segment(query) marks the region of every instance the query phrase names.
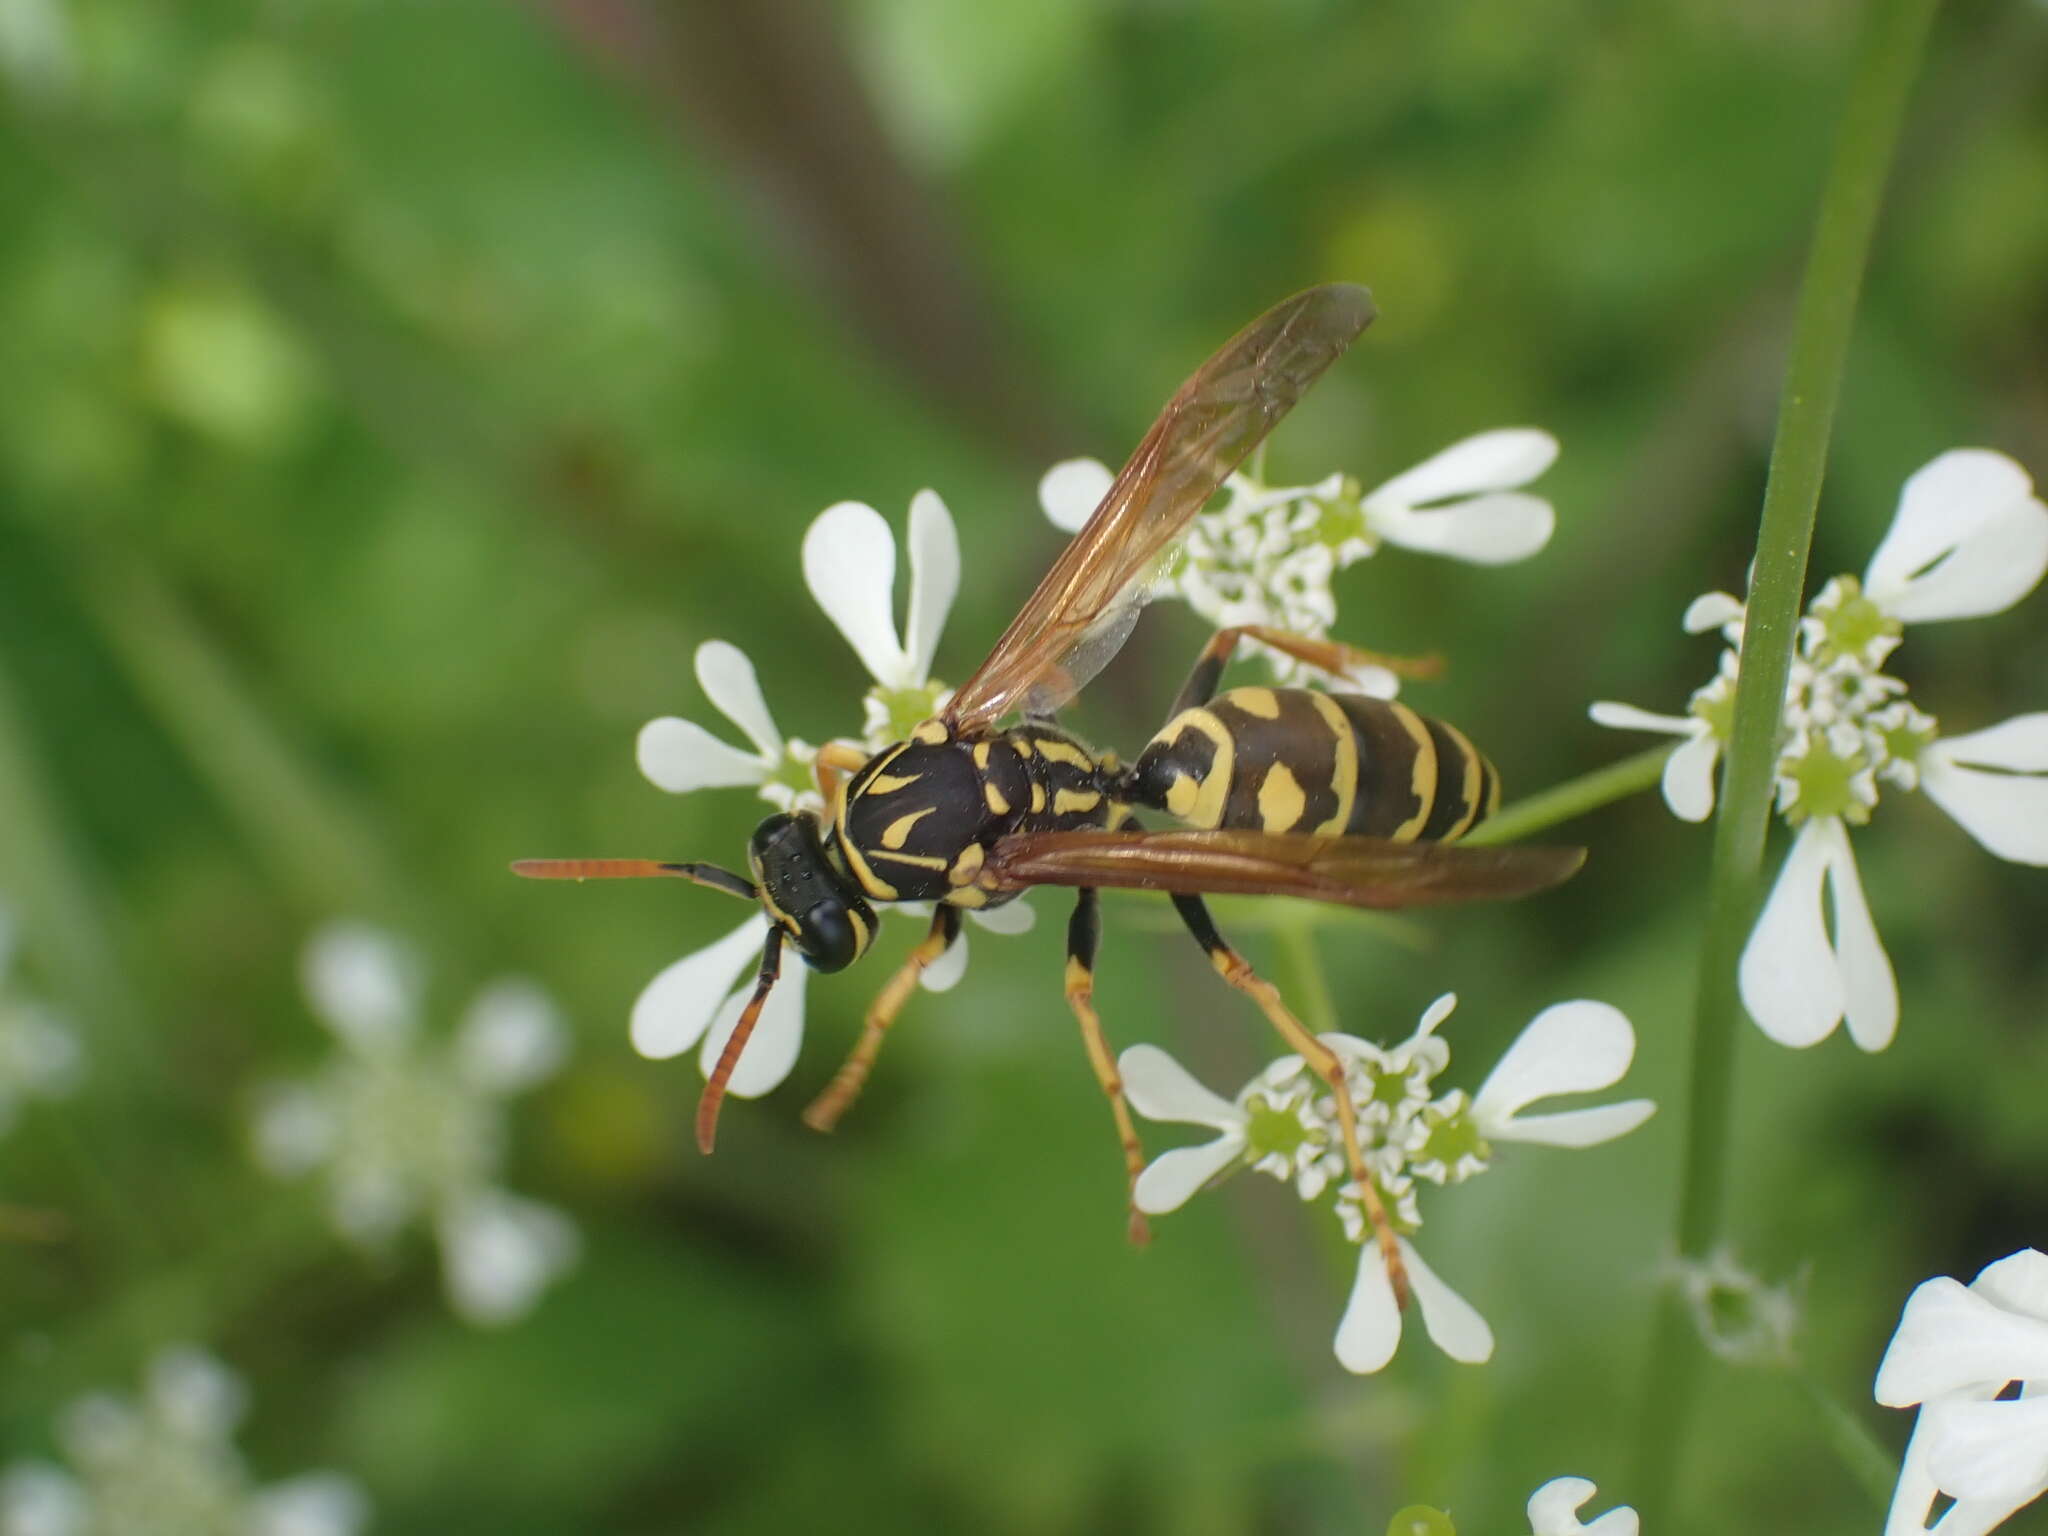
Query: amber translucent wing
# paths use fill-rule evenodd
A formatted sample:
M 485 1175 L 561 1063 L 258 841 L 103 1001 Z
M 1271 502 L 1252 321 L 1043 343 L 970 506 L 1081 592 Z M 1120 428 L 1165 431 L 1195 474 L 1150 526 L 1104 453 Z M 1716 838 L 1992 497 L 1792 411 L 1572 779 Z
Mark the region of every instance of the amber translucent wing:
M 1215 490 L 1370 322 L 1376 312 L 1365 288 L 1328 284 L 1293 296 L 1263 314 L 1219 350 L 1177 392 L 1089 518 L 976 672 L 955 693 L 944 715 L 958 727 L 986 725 L 1013 711 L 1047 715 L 1071 699 L 1119 650 L 1144 602 L 1158 561 Z
M 1176 829 L 1153 832 L 1090 830 L 1015 834 L 997 841 L 987 857 L 984 876 L 1005 889 L 1039 884 L 1146 889 L 1188 894 L 1275 894 L 1362 907 L 1395 908 L 1520 897 L 1560 884 L 1583 864 L 1584 849 L 1565 847 L 1481 847 L 1233 830 L 1211 831 Z

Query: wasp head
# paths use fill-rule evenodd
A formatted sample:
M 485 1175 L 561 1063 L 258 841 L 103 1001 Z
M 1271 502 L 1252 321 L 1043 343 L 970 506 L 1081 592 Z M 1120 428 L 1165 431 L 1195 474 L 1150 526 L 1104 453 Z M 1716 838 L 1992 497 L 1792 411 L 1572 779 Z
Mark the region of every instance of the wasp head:
M 876 917 L 856 885 L 827 850 L 818 819 L 807 812 L 771 815 L 758 826 L 749 842 L 748 859 L 766 916 L 796 944 L 805 961 L 816 970 L 831 973 L 845 968 L 864 953 L 876 929 Z

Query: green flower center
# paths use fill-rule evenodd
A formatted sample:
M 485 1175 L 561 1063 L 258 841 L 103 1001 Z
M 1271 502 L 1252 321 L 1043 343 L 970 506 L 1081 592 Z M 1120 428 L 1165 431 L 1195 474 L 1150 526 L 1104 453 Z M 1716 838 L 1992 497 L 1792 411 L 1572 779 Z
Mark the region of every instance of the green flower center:
M 811 756 L 800 755 L 794 744 L 786 744 L 782 760 L 763 782 L 762 797 L 773 803 L 781 803 L 776 796 L 768 792 L 772 788 L 784 789 L 797 796 L 817 794 L 817 785 L 814 762 Z
M 871 730 L 869 738 L 885 744 L 907 739 L 915 727 L 936 713 L 939 700 L 951 690 L 948 684 L 933 680 L 920 687 L 894 688 L 877 685 L 869 689 L 865 696 L 870 721 L 879 715 L 884 721 L 878 730 Z
M 1274 1153 L 1292 1162 L 1303 1147 L 1321 1147 L 1325 1139 L 1302 1122 L 1298 1112 L 1302 1099 L 1298 1096 L 1276 1102 L 1263 1094 L 1255 1094 L 1246 1101 L 1247 1121 L 1247 1160 L 1253 1162 Z
M 1440 1162 L 1446 1169 L 1455 1170 L 1468 1158 L 1483 1164 L 1491 1160 L 1492 1152 L 1471 1115 L 1463 1110 L 1447 1114 L 1432 1107 L 1424 1112 L 1424 1123 L 1428 1130 L 1427 1137 L 1416 1156 L 1417 1161 Z
M 1822 624 L 1823 636 L 1814 648 L 1813 659 L 1821 666 L 1841 656 L 1864 657 L 1877 641 L 1902 635 L 1904 625 L 1887 615 L 1860 590 L 1860 585 L 1853 577 L 1843 576 L 1831 584 L 1838 589 L 1832 600 L 1817 601 L 1810 613 Z
M 1815 741 L 1804 754 L 1781 763 L 1780 772 L 1797 784 L 1798 792 L 1786 814 L 1789 822 L 1796 827 L 1812 817 L 1837 817 L 1857 826 L 1869 822 L 1870 810 L 1867 794 L 1859 794 L 1855 781 L 1870 767 L 1860 750 L 1843 757 L 1823 742 Z

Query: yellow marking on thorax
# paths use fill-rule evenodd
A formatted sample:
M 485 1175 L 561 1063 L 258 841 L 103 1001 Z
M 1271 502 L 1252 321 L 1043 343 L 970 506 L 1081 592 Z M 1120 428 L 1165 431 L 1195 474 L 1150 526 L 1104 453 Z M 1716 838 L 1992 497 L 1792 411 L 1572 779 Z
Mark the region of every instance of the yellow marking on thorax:
M 915 826 L 920 820 L 936 811 L 938 807 L 929 806 L 896 819 L 885 827 L 880 836 L 880 841 L 885 849 L 901 849 Z
M 878 900 L 891 901 L 898 899 L 897 889 L 874 874 L 861 850 L 845 836 L 842 818 L 839 846 L 856 881 L 869 894 Z
M 1023 758 L 1030 758 L 1033 754 L 1033 747 L 1030 738 L 1020 735 L 1016 735 L 1006 738 L 1013 749 Z
M 1225 697 L 1229 703 L 1255 717 L 1270 720 L 1277 719 L 1280 714 L 1280 703 L 1273 689 L 1253 686 L 1231 690 Z
M 1010 806 L 1007 800 L 993 782 L 985 782 L 983 787 L 984 798 L 992 813 L 999 815 L 1009 814 Z
M 913 867 L 934 870 L 946 870 L 947 861 L 942 857 L 881 850 L 875 850 L 872 856 L 877 859 L 884 859 Z
M 1054 815 L 1063 815 L 1091 811 L 1100 805 L 1102 798 L 1100 792 L 1092 790 L 1075 790 L 1062 788 L 1056 791 L 1053 802 Z
M 1358 752 L 1355 732 L 1349 717 L 1329 694 L 1311 690 L 1307 696 L 1331 732 L 1333 752 L 1331 783 L 1336 805 L 1332 815 L 1312 830 L 1318 835 L 1340 835 L 1348 825 L 1357 796 Z
M 1270 832 L 1285 832 L 1295 830 L 1306 809 L 1305 793 L 1286 764 L 1276 762 L 1269 768 L 1260 784 L 1257 801 L 1263 830 Z
M 1042 813 L 1046 807 L 1046 800 L 1043 785 L 1035 780 L 1031 784 L 1031 795 L 1030 808 L 1033 813 Z
M 1443 841 L 1454 840 L 1470 830 L 1481 812 L 1480 792 L 1483 773 L 1480 755 L 1470 740 L 1455 726 L 1443 722 L 1443 727 L 1463 754 L 1462 789 L 1464 810 L 1457 822 L 1443 834 Z
M 1035 745 L 1039 753 L 1049 761 L 1066 763 L 1085 770 L 1096 766 L 1089 757 L 1073 744 L 1056 738 L 1035 738 Z
M 950 730 L 942 720 L 931 719 L 923 722 L 914 728 L 911 734 L 911 740 L 920 744 L 931 745 L 942 745 L 952 738 Z
M 948 872 L 948 880 L 952 885 L 961 886 L 972 882 L 983 866 L 985 859 L 985 850 L 981 844 L 971 843 L 958 857 Z
M 1388 707 L 1414 743 L 1415 754 L 1411 767 L 1411 791 L 1418 803 L 1418 810 L 1389 834 L 1391 841 L 1414 840 L 1427 822 L 1434 807 L 1438 783 L 1438 761 L 1435 741 L 1426 724 L 1416 712 L 1397 701 L 1389 701 Z
M 919 781 L 923 774 L 899 775 L 878 774 L 865 785 L 864 792 L 879 795 L 894 793 Z
M 991 743 L 987 741 L 982 741 L 975 744 L 972 750 L 972 757 L 976 768 L 984 771 L 988 769 L 991 747 Z
M 1192 799 L 1181 797 L 1187 809 L 1179 809 L 1174 806 L 1175 788 L 1169 785 L 1168 810 L 1195 827 L 1212 829 L 1221 825 L 1226 801 L 1234 773 L 1235 743 L 1230 731 L 1218 717 L 1207 709 L 1195 708 L 1184 711 L 1169 722 L 1158 738 L 1171 743 L 1191 729 L 1210 738 L 1215 750 L 1208 774 L 1198 782 Z

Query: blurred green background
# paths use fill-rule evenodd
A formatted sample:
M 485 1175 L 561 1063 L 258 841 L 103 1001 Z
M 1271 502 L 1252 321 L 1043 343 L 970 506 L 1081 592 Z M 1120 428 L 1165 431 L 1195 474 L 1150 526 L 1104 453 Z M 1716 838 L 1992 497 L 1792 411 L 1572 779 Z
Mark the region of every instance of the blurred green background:
M 937 672 L 958 681 L 1058 549 L 1032 488 L 1056 457 L 1119 458 L 1192 365 L 1268 302 L 1318 279 L 1369 282 L 1383 318 L 1273 442 L 1274 478 L 1385 477 L 1471 431 L 1526 422 L 1558 435 L 1557 537 L 1537 560 L 1490 572 L 1389 552 L 1339 579 L 1347 639 L 1450 656 L 1450 677 L 1410 696 L 1469 729 L 1524 792 L 1635 750 L 1584 718 L 1594 697 L 1678 710 L 1715 655 L 1677 629 L 1687 599 L 1744 578 L 1790 300 L 1862 9 L 1848 0 L 1234 5 L 1193 0 L 657 4 L 650 0 L 0 0 L 0 896 L 25 931 L 15 978 L 78 1022 L 89 1075 L 0 1141 L 0 1205 L 53 1218 L 0 1239 L 0 1459 L 49 1452 L 51 1415 L 82 1389 L 126 1385 L 159 1342 L 204 1342 L 251 1384 L 243 1447 L 263 1477 L 332 1465 L 364 1481 L 381 1531 L 1368 1532 L 1417 1499 L 1452 1509 L 1463 1532 L 1519 1532 L 1529 1491 L 1568 1471 L 1624 1502 L 1659 1263 L 1668 1247 L 1706 838 L 1646 796 L 1576 826 L 1593 861 L 1565 892 L 1515 908 L 1321 929 L 1320 949 L 1346 1026 L 1392 1042 L 1438 992 L 1458 991 L 1450 1082 L 1472 1087 L 1528 1017 L 1568 996 L 1617 1003 L 1642 1039 L 1629 1087 L 1668 1107 L 1624 1147 L 1521 1155 L 1457 1194 L 1425 1193 L 1422 1250 L 1500 1337 L 1491 1365 L 1453 1366 L 1415 1335 L 1379 1378 L 1347 1378 L 1329 1354 L 1348 1263 L 1277 1185 L 1242 1179 L 1125 1247 L 1113 1139 L 1059 992 L 1062 900 L 1025 940 L 980 939 L 958 990 L 916 999 L 864 1103 L 829 1141 L 796 1119 L 851 1037 L 883 963 L 812 986 L 809 1053 L 781 1093 L 729 1106 L 715 1159 L 690 1145 L 696 1067 L 634 1057 L 625 1012 L 652 973 L 732 923 L 720 897 L 680 886 L 535 887 L 505 873 L 521 854 L 642 854 L 736 861 L 761 805 L 742 790 L 665 797 L 635 772 L 633 732 L 659 713 L 715 721 L 689 672 L 697 642 L 728 637 L 753 655 L 783 727 L 813 740 L 854 729 L 864 676 L 801 587 L 797 540 L 821 507 L 858 497 L 892 519 L 928 484 L 959 518 L 968 567 Z M 1812 1371 L 1896 1449 L 1907 1420 L 1868 1405 L 1868 1381 L 1908 1290 L 2048 1236 L 2047 881 L 1993 860 L 1923 802 L 1894 794 L 1856 846 L 1905 999 L 1899 1041 L 1883 1056 L 1742 1041 L 1735 1229 L 1752 1268 L 1805 1280 Z M 242 1129 L 253 1085 L 328 1054 L 295 980 L 299 945 L 322 919 L 391 923 L 428 947 L 442 1022 L 488 977 L 518 969 L 561 998 L 577 1037 L 570 1069 L 520 1107 L 510 1184 L 576 1216 L 585 1258 L 522 1326 L 480 1333 L 448 1315 L 423 1238 L 380 1268 L 334 1240 L 311 1193 L 255 1171 Z M 2048 7 L 1956 0 L 1940 19 L 1876 248 L 1815 549 L 1815 574 L 1861 569 L 1915 466 L 1972 442 L 2048 471 Z M 1826 1449 L 1796 1383 L 1716 1365 L 1689 1450 L 1685 1531 L 1870 1532 L 1880 1515 Z M 1115 1041 L 1157 1040 L 1225 1086 L 1274 1053 L 1262 1026 L 1145 898 L 1110 898 L 1099 1002 Z M 2048 598 L 2004 618 L 1913 633 L 1893 667 L 1952 731 L 2048 705 Z M 1204 629 L 1168 605 L 1074 712 L 1083 733 L 1128 752 L 1154 728 Z M 1251 907 L 1232 909 L 1254 961 L 1278 960 Z

